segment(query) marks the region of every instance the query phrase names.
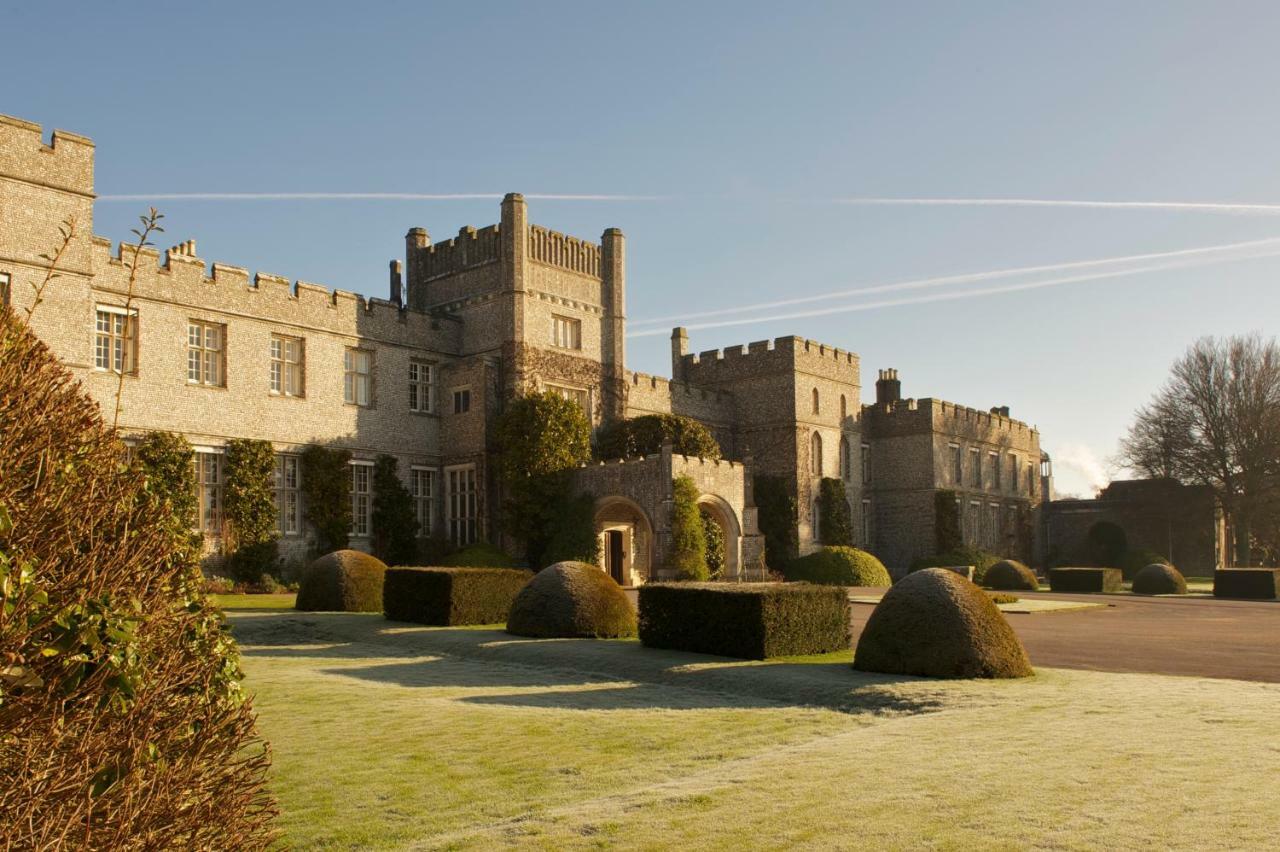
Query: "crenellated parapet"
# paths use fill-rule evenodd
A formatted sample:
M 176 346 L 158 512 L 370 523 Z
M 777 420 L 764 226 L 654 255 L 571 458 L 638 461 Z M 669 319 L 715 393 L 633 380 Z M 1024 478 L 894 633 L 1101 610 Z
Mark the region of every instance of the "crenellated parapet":
M 745 379 L 754 375 L 806 373 L 846 381 L 852 384 L 858 384 L 859 357 L 854 353 L 801 337 L 787 336 L 769 340 L 754 341 L 746 345 L 682 355 L 678 372 L 692 384 L 707 384 Z
M 47 188 L 88 196 L 93 194 L 94 156 L 94 143 L 86 137 L 60 130 L 53 130 L 48 144 L 44 143 L 41 125 L 0 114 L 0 175 Z
M 410 259 L 410 263 L 417 263 L 422 280 L 429 280 L 454 274 L 490 263 L 501 261 L 500 225 L 495 224 L 479 229 L 469 226 L 461 228 L 457 236 L 444 242 L 422 246 L 415 251 L 416 256 Z
M 575 237 L 562 234 L 541 226 L 530 224 L 529 229 L 529 256 L 531 260 L 583 275 L 597 278 L 601 278 L 601 247 L 595 243 Z
M 987 436 L 1006 436 L 1011 440 L 1019 442 L 1038 441 L 1038 430 L 1026 423 L 1012 418 L 998 410 L 985 411 L 934 398 L 900 399 L 892 402 L 865 406 L 864 413 L 873 423 L 877 436 L 923 432 L 932 432 L 960 435 Z

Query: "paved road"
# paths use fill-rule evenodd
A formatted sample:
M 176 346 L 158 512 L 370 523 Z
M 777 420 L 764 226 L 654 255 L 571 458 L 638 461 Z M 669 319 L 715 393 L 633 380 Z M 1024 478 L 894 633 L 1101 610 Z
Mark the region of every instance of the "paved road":
M 1280 602 L 1220 600 L 1209 598 L 1151 598 L 1105 595 L 1040 594 L 1035 597 L 1109 604 L 1105 608 L 1025 614 L 1009 614 L 1007 618 L 1024 643 L 1033 665 L 1106 671 L 1143 672 L 1280 682 Z M 855 604 L 852 608 L 853 631 L 858 635 L 874 607 Z

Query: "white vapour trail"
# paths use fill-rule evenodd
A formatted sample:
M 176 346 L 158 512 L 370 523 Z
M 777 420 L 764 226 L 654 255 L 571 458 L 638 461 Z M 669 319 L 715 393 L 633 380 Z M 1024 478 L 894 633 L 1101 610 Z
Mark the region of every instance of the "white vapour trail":
M 1058 208 L 1133 209 L 1240 214 L 1259 214 L 1280 215 L 1280 203 L 1238 203 L 1159 201 L 1119 201 L 1064 199 L 1000 198 L 875 197 L 851 196 L 830 199 L 833 203 L 846 205 L 885 206 L 1044 207 Z
M 937 287 L 1010 277 L 1093 267 L 1227 253 L 1280 244 L 1280 236 L 1257 240 L 1169 251 L 1061 263 L 1001 269 L 981 272 L 932 277 L 893 283 L 826 292 L 814 295 L 755 303 L 700 312 L 636 320 L 632 322 L 633 327 L 714 316 L 722 316 L 831 300 L 860 295 Z
M 111 194 L 99 196 L 97 200 L 103 202 L 178 201 L 305 201 L 328 200 L 453 201 L 462 200 L 502 200 L 504 193 L 410 193 L 388 192 L 292 192 L 236 193 L 204 192 L 200 193 Z M 665 200 L 667 196 L 653 195 L 591 194 L 524 194 L 527 200 L 564 201 L 640 202 Z
M 1217 263 L 1280 256 L 1280 247 L 1227 257 L 1182 259 L 1117 270 L 1111 270 L 1052 278 L 1018 284 L 928 295 L 828 307 L 766 316 L 693 324 L 685 327 L 689 330 L 695 330 L 757 324 L 774 321 L 825 316 L 917 304 L 957 300 L 1135 275 L 1164 270 L 1190 268 Z M 628 338 L 656 336 L 669 333 L 665 328 L 627 333 Z

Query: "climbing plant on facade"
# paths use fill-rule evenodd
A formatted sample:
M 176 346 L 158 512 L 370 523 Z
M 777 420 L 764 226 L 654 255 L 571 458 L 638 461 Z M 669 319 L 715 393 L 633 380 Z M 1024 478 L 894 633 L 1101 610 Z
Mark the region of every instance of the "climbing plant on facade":
M 681 580 L 702 581 L 709 579 L 709 569 L 707 563 L 707 541 L 703 518 L 698 505 L 699 489 L 689 476 L 680 476 L 673 480 L 673 498 L 671 528 L 671 543 L 670 566 Z
M 316 533 L 315 552 L 322 554 L 345 548 L 348 543 L 352 517 L 351 513 L 349 451 L 310 445 L 304 449 L 301 455 L 302 466 L 301 489 L 305 505 L 305 517 Z
M 401 481 L 397 471 L 397 458 L 383 453 L 375 461 L 372 486 L 373 494 L 370 535 L 373 554 L 388 565 L 412 565 L 416 558 L 418 524 L 412 497 Z
M 820 480 L 818 501 L 819 515 L 819 527 L 822 543 L 827 546 L 853 546 L 852 516 L 843 480 L 829 477 Z
M 617 421 L 602 428 L 597 437 L 597 455 L 604 459 L 630 458 L 658 453 L 664 441 L 671 441 L 674 453 L 695 457 L 717 460 L 722 457 L 721 449 L 715 438 L 703 424 L 691 418 L 673 414 L 653 414 Z

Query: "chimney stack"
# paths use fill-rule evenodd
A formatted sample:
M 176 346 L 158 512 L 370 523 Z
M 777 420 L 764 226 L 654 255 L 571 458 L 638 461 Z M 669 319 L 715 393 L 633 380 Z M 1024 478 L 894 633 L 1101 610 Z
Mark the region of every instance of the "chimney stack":
M 891 404 L 901 400 L 901 386 L 897 370 L 893 368 L 879 370 L 876 385 L 876 404 L 882 406 Z
M 400 261 L 394 259 L 390 261 L 390 301 L 398 306 L 403 307 L 403 290 L 402 265 Z
M 671 339 L 672 377 L 673 381 L 685 381 L 684 368 L 684 357 L 689 351 L 688 331 L 683 327 L 675 327 L 672 332 Z

